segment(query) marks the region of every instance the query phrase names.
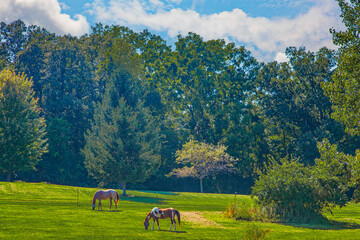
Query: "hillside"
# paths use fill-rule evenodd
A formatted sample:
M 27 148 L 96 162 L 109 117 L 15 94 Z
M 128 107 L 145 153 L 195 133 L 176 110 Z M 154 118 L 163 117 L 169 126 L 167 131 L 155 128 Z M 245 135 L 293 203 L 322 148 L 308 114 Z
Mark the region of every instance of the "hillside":
M 223 214 L 228 204 L 234 201 L 234 195 L 140 191 L 128 191 L 129 197 L 120 199 L 118 206 L 118 211 L 108 209 L 109 201 L 103 201 L 103 211 L 91 210 L 91 200 L 96 188 L 82 188 L 49 184 L 45 183 L 5 182 L 0 182 L 0 239 L 151 239 L 243 239 L 246 231 L 252 223 L 244 221 L 237 221 L 225 218 Z M 270 230 L 265 239 L 354 239 L 360 235 L 360 206 L 352 204 L 340 210 L 336 209 L 333 216 L 329 216 L 333 224 L 312 226 L 308 225 L 286 225 L 271 223 L 256 223 L 261 229 Z M 146 215 L 155 205 L 161 208 L 172 207 L 178 209 L 181 214 L 181 228 L 176 232 L 167 231 L 170 225 L 170 220 L 160 220 L 161 231 L 144 231 L 143 222 Z M 237 196 L 237 201 L 252 202 L 251 198 L 247 196 Z

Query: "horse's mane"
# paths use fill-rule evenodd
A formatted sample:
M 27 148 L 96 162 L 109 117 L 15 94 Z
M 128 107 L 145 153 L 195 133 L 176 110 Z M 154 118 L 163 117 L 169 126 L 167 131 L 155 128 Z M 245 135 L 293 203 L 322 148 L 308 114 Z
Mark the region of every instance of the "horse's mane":
M 149 220 L 151 218 L 150 214 L 152 214 L 150 213 L 154 211 L 152 209 L 151 212 L 150 210 L 146 216 L 145 220 L 147 220 L 148 216 L 150 216 Z
M 152 211 L 152 210 L 148 212 L 147 216 L 149 216 Z
M 95 204 L 96 200 L 96 198 L 95 197 L 99 190 L 97 191 L 96 191 L 94 195 L 92 200 L 92 204 Z

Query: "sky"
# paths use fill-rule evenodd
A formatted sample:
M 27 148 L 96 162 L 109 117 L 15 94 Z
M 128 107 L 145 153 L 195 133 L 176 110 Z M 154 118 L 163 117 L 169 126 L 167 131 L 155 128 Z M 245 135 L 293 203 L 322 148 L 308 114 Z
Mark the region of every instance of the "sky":
M 258 61 L 267 62 L 275 60 L 281 62 L 286 60 L 285 51 L 288 46 L 304 47 L 308 50 L 316 52 L 322 47 L 327 47 L 331 49 L 336 49 L 332 42 L 332 37 L 328 29 L 344 30 L 344 26 L 340 17 L 340 8 L 335 0 L 0 0 L 0 22 L 10 23 L 15 20 L 21 19 L 28 25 L 32 24 L 44 27 L 49 31 L 60 35 L 67 34 L 78 36 L 91 32 L 91 27 L 98 23 L 106 25 L 119 25 L 128 27 L 135 31 L 141 31 L 147 28 L 152 34 L 160 35 L 170 45 L 176 42 L 178 34 L 187 35 L 190 31 L 199 34 L 204 40 L 217 39 L 224 39 L 228 42 L 233 42 L 238 46 L 245 46 Z

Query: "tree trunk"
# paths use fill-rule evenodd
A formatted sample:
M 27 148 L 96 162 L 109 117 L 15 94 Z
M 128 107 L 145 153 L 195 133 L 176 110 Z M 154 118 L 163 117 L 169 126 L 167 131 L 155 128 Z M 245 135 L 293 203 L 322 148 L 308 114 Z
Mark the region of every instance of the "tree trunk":
M 203 183 L 202 182 L 203 178 L 200 178 L 200 192 L 203 193 Z
M 126 184 L 124 181 L 122 184 L 122 188 L 123 192 L 122 196 L 126 196 L 125 197 L 127 196 L 126 191 Z

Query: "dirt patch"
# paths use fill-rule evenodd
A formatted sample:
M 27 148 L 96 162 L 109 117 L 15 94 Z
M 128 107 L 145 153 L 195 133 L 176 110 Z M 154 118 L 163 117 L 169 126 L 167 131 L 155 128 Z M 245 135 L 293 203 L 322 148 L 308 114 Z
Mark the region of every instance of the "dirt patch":
M 213 221 L 209 220 L 205 218 L 202 212 L 181 212 L 181 218 L 185 220 L 186 221 L 194 223 L 199 225 L 208 226 L 215 226 L 222 227 L 221 225 Z

